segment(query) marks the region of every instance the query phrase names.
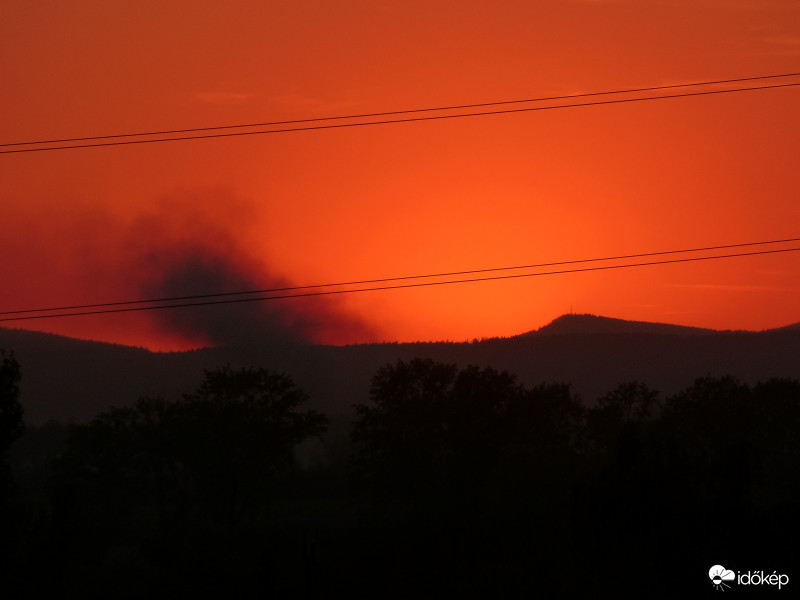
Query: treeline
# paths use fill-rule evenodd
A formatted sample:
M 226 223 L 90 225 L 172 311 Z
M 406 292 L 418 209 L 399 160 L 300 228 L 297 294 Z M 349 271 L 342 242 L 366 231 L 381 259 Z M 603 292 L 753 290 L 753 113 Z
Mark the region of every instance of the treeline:
M 209 371 L 197 389 L 176 399 L 144 398 L 132 406 L 109 410 L 83 426 L 30 428 L 23 438 L 19 396 L 20 365 L 5 357 L 0 376 L 0 435 L 3 469 L 3 585 L 11 598 L 65 590 L 115 597 L 221 594 L 233 598 L 404 597 L 435 594 L 503 597 L 634 592 L 651 598 L 714 592 L 706 574 L 713 564 L 791 573 L 799 558 L 795 540 L 800 519 L 800 381 L 777 379 L 751 386 L 730 378 L 700 378 L 689 388 L 667 398 L 639 383 L 623 383 L 589 405 L 575 396 L 566 384 L 521 385 L 511 373 L 417 359 L 384 366 L 374 374 L 367 404 L 357 404 L 348 439 L 325 438 L 327 460 L 301 467 L 296 448 L 324 435 L 327 417 L 302 408 L 308 397 L 291 378 L 263 369 Z M 18 445 L 25 450 L 8 466 L 7 455 Z

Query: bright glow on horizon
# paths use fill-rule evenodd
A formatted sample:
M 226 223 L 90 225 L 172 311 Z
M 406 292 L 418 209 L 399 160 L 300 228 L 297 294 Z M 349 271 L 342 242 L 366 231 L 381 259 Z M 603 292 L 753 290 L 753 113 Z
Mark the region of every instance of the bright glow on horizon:
M 0 156 L 0 220 L 7 260 L 0 262 L 4 291 L 0 310 L 128 299 L 177 292 L 195 293 L 408 275 L 798 236 L 800 174 L 794 160 L 800 125 L 796 112 L 800 90 L 791 88 L 699 98 L 268 136 Z M 0 75 L 6 84 L 0 111 L 5 117 L 3 142 L 395 110 L 800 71 L 800 46 L 784 42 L 797 36 L 800 6 L 786 3 L 606 3 L 519 3 L 497 8 L 476 0 L 460 3 L 458 14 L 429 1 L 382 6 L 365 0 L 342 7 L 319 1 L 277 8 L 270 3 L 244 2 L 231 6 L 203 0 L 191 8 L 145 0 L 129 13 L 111 5 L 75 3 L 67 9 L 11 0 L 0 34 L 5 41 Z M 132 314 L 7 324 L 85 338 L 165 349 L 186 349 L 249 332 L 329 343 L 468 339 L 512 335 L 538 328 L 569 311 L 719 329 L 765 329 L 798 322 L 800 255 L 790 254 L 698 263 L 294 301 L 242 312 L 235 306 L 178 315 Z

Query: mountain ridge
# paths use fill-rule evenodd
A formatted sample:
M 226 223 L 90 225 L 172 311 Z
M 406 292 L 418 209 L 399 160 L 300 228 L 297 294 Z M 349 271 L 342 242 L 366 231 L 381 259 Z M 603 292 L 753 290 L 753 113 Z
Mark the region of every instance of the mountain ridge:
M 276 345 L 264 340 L 237 346 L 207 348 L 178 352 L 154 352 L 141 348 L 75 339 L 63 336 L 0 328 L 0 350 L 13 351 L 22 368 L 21 396 L 27 423 L 40 424 L 52 419 L 64 422 L 84 422 L 110 407 L 129 405 L 142 396 L 174 397 L 196 388 L 205 371 L 229 364 L 233 368 L 256 366 L 286 373 L 311 396 L 310 407 L 349 420 L 353 404 L 368 401 L 371 378 L 380 366 L 418 357 L 454 364 L 488 366 L 516 374 L 519 381 L 528 385 L 550 382 L 566 382 L 589 404 L 621 383 L 637 380 L 666 395 L 689 386 L 698 377 L 731 375 L 748 384 L 774 377 L 800 379 L 800 323 L 760 332 L 722 331 L 630 321 L 592 315 L 564 315 L 540 329 L 511 337 L 458 342 L 377 343 L 342 346 L 304 345 Z
M 558 317 L 546 325 L 534 330 L 520 334 L 520 336 L 543 335 L 555 335 L 595 333 L 652 333 L 680 335 L 692 335 L 714 333 L 718 334 L 719 330 L 665 323 L 628 320 L 597 315 L 588 313 L 580 314 L 568 313 Z

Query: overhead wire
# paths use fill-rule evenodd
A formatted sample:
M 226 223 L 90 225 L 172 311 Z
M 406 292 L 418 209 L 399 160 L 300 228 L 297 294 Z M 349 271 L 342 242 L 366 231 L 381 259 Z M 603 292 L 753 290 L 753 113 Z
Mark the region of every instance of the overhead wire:
M 0 322 L 120 313 L 214 305 L 332 295 L 459 284 L 587 272 L 617 269 L 735 258 L 800 251 L 800 247 L 791 247 L 707 256 L 684 257 L 653 261 L 585 267 L 530 273 L 520 273 L 441 281 L 423 281 L 359 288 L 311 291 L 295 293 L 244 298 L 231 298 L 172 304 L 163 304 L 143 306 L 129 306 L 138 301 L 130 302 L 128 306 L 111 308 L 115 303 L 91 305 L 97 307 L 108 307 L 95 310 L 83 310 L 76 312 L 57 312 L 53 314 L 30 314 L 44 309 L 34 309 L 30 311 L 13 311 L 1 314 L 13 314 L 28 313 L 21 316 L 5 317 L 0 318 Z M 561 265 L 612 259 L 587 259 L 583 261 L 564 261 L 560 263 L 544 263 L 540 266 Z M 182 297 L 186 299 L 218 297 L 222 294 Z M 295 288 L 283 288 L 291 291 L 325 286 L 299 286 Z M 652 256 L 660 253 L 644 253 L 637 255 L 629 255 L 629 258 Z M 722 246 L 718 248 L 747 246 L 759 243 Z M 398 281 L 403 278 L 388 278 L 381 281 Z M 666 254 L 672 254 L 684 251 L 673 251 Z M 478 270 L 471 273 L 482 272 Z
M 800 241 L 800 237 L 725 245 L 513 266 L 320 284 L 194 295 L 7 311 L 0 311 L 0 321 L 11 321 L 161 309 L 349 293 L 529 277 L 727 258 L 796 251 L 800 248 L 776 249 L 751 252 L 561 270 L 545 272 L 501 275 L 442 281 L 425 281 L 351 289 L 330 290 L 325 288 L 364 285 L 501 272 L 505 271 L 551 267 L 617 260 L 626 260 L 683 253 L 707 251 Z M 414 117 L 388 120 L 318 125 L 260 131 L 230 132 L 167 138 L 124 140 L 120 138 L 220 131 L 240 128 L 324 122 L 328 121 L 414 114 L 419 113 L 582 98 L 608 95 L 715 85 L 800 76 L 799 72 L 772 75 L 668 85 L 525 99 L 361 114 L 235 125 L 45 140 L 0 144 L 2 154 L 188 140 L 338 128 L 515 113 L 636 102 L 800 86 L 800 82 L 688 92 L 664 95 L 591 101 L 580 103 L 516 108 L 492 111 Z M 21 146 L 68 143 L 77 141 L 95 141 L 100 143 L 30 148 L 16 148 Z M 231 297 L 269 293 L 274 295 L 243 298 Z
M 5 147 L 42 144 L 50 144 L 132 137 L 165 135 L 259 127 L 268 127 L 282 125 L 364 118 L 369 118 L 426 112 L 457 110 L 514 104 L 573 99 L 615 94 L 636 93 L 692 87 L 737 83 L 752 81 L 794 77 L 800 76 L 800 72 L 778 74 L 684 83 L 613 90 L 511 100 L 401 110 L 287 120 L 190 128 L 102 135 L 5 143 L 0 143 L 0 148 Z
M 119 146 L 219 138 L 224 138 L 334 129 L 418 122 L 496 115 L 608 105 L 703 96 L 794 87 L 800 86 L 800 82 L 794 82 L 750 87 L 684 92 L 674 94 L 628 98 L 620 98 L 577 103 L 504 109 L 500 110 L 438 115 L 422 116 L 372 121 L 365 121 L 342 123 L 334 123 L 252 131 L 223 132 L 181 136 L 144 139 L 132 139 L 117 141 L 101 141 L 97 143 L 42 146 L 29 148 L 15 148 L 0 150 L 0 154 L 9 154 Z M 316 122 L 322 119 L 302 121 L 300 122 Z M 417 112 L 437 109 L 418 109 Z M 4 144 L 4 146 L 17 145 L 22 143 Z M 394 114 L 406 114 L 401 111 Z M 128 134 L 123 134 L 115 137 L 122 137 Z
M 214 293 L 188 295 L 87 304 L 0 311 L 0 316 L 19 314 L 101 308 L 128 305 L 147 304 L 259 294 L 317 289 L 323 288 L 384 283 L 399 281 L 457 276 L 516 270 L 539 268 L 596 262 L 601 262 L 677 254 L 737 248 L 780 244 L 800 241 L 800 237 L 780 239 L 671 250 L 602 257 L 598 257 L 550 262 L 444 272 L 327 283 Z

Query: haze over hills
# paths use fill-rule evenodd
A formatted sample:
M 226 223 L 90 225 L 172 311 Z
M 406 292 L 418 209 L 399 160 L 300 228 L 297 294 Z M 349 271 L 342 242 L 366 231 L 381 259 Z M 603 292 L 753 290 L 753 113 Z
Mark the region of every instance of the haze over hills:
M 352 415 L 352 404 L 367 401 L 372 374 L 384 364 L 419 357 L 466 366 L 472 364 L 513 372 L 527 386 L 547 382 L 567 382 L 589 404 L 621 382 L 638 380 L 666 395 L 687 387 L 696 377 L 732 375 L 749 384 L 775 377 L 800 378 L 800 323 L 762 332 L 720 331 L 658 323 L 635 322 L 590 315 L 563 315 L 542 328 L 513 337 L 468 342 L 382 343 L 345 346 L 277 345 L 263 342 L 164 354 L 115 344 L 78 340 L 50 334 L 0 328 L 0 350 L 13 351 L 22 366 L 22 399 L 27 423 L 40 424 L 52 419 L 64 422 L 83 422 L 109 407 L 126 405 L 145 395 L 175 396 L 195 389 L 205 370 L 228 364 L 234 367 L 261 366 L 288 374 L 311 396 L 310 408 L 321 410 L 334 418 L 347 419 Z

